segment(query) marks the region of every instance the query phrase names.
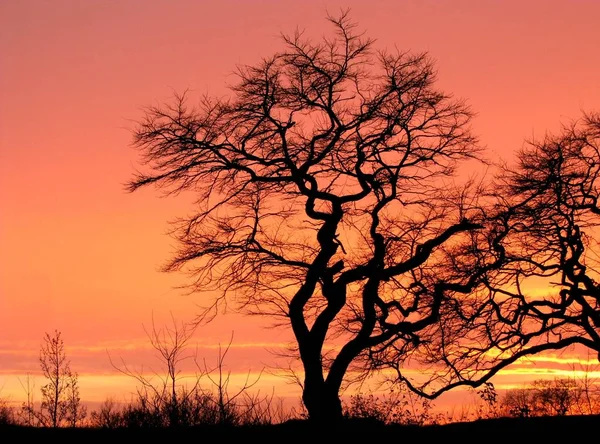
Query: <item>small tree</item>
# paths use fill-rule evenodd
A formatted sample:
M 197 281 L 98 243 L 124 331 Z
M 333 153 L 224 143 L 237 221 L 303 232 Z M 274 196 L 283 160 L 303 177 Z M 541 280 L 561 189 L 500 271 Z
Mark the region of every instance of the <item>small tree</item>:
M 534 415 L 534 402 L 532 398 L 532 391 L 528 388 L 518 388 L 509 390 L 501 397 L 501 406 L 505 414 L 511 416 L 524 418 Z
M 66 356 L 64 342 L 59 331 L 55 330 L 53 337 L 47 332 L 41 347 L 39 360 L 43 375 L 49 381 L 41 387 L 42 400 L 39 410 L 36 410 L 28 390 L 28 402 L 23 405 L 24 416 L 28 418 L 31 424 L 33 417 L 41 425 L 47 427 L 59 427 L 67 424 L 74 427 L 86 417 L 86 407 L 81 404 L 78 383 L 78 374 L 70 370 L 70 362 Z
M 535 401 L 536 410 L 543 416 L 563 416 L 571 413 L 574 408 L 580 401 L 582 392 L 576 381 L 570 378 L 562 378 L 551 380 L 535 380 L 532 384 L 533 397 Z
M 527 387 L 507 391 L 502 398 L 501 404 L 505 412 L 511 416 L 521 417 L 540 416 L 562 416 L 579 412 L 579 407 L 582 401 L 583 389 L 582 385 L 576 380 L 571 378 L 557 378 L 552 380 L 539 379 L 534 381 Z

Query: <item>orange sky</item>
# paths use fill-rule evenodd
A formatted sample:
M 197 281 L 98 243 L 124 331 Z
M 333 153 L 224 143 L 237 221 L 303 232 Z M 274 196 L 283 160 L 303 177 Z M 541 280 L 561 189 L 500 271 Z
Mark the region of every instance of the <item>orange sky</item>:
M 278 32 L 292 32 L 297 25 L 317 37 L 327 30 L 326 10 L 335 13 L 342 7 L 351 7 L 352 16 L 379 46 L 426 51 L 437 61 L 440 87 L 466 99 L 478 114 L 473 126 L 493 158 L 509 158 L 526 138 L 557 128 L 560 122 L 600 107 L 599 1 L 312 1 L 106 1 L 0 1 L 0 396 L 22 396 L 17 375 L 38 371 L 37 355 L 44 332 L 62 331 L 74 369 L 82 375 L 82 397 L 97 400 L 123 389 L 118 378 L 107 380 L 113 371 L 106 352 L 134 363 L 149 360 L 143 325 L 167 320 L 171 311 L 178 320 L 190 320 L 199 300 L 174 289 L 184 277 L 157 272 L 172 250 L 167 221 L 186 212 L 187 198 L 159 199 L 151 188 L 127 195 L 123 187 L 136 163 L 136 154 L 130 147 L 132 122 L 142 116 L 140 106 L 169 100 L 173 91 L 190 90 L 222 96 L 236 64 L 251 64 L 281 48 Z M 258 369 L 274 360 L 264 346 L 274 348 L 287 337 L 285 332 L 260 329 L 260 320 L 226 316 L 198 332 L 201 353 L 214 357 L 214 344 L 227 341 L 236 332 L 228 364 L 235 370 Z M 518 367 L 500 377 L 503 384 L 529 380 L 553 368 L 569 369 L 570 363 L 545 361 Z M 274 378 L 265 378 L 264 386 L 276 384 L 282 392 L 292 390 Z

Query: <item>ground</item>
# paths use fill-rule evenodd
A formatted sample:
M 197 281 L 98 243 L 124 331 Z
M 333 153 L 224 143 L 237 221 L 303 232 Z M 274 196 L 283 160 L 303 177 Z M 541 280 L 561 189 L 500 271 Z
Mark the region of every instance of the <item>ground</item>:
M 596 442 L 600 427 L 600 415 L 552 417 L 523 419 L 505 418 L 425 427 L 409 426 L 383 425 L 368 421 L 346 421 L 334 426 L 313 425 L 302 421 L 295 421 L 278 425 L 255 427 L 202 427 L 178 430 L 157 429 L 125 430 L 88 429 L 49 429 L 14 427 L 0 427 L 0 442 L 16 442 L 20 440 L 27 442 L 43 440 L 62 443 L 73 442 L 109 442 L 113 444 L 121 442 L 158 442 L 165 443 L 178 442 L 187 443 L 217 440 L 222 443 L 250 441 L 267 442 L 316 444 L 320 442 L 338 442 L 370 444 L 374 440 L 387 439 L 390 443 L 405 442 L 420 444 L 437 441 L 441 444 L 452 441 L 486 443 L 506 442 L 512 444 L 520 442 L 540 442 L 549 443 L 570 440 Z

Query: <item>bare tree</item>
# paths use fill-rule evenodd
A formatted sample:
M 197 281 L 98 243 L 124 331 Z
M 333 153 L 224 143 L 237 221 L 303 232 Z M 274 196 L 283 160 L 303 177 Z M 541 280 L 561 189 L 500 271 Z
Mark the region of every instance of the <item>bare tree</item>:
M 535 415 L 533 401 L 532 393 L 530 388 L 509 389 L 502 397 L 500 402 L 505 414 L 516 417 L 529 417 Z
M 485 281 L 491 294 L 485 324 L 494 326 L 485 337 L 496 344 L 496 349 L 513 360 L 524 355 L 550 349 L 558 349 L 580 344 L 597 353 L 600 361 L 600 286 L 598 244 L 600 181 L 600 114 L 584 114 L 583 119 L 564 126 L 559 135 L 548 134 L 543 139 L 530 141 L 518 154 L 516 167 L 506 167 L 497 188 L 500 211 L 496 223 L 495 248 L 501 252 L 503 265 L 487 275 Z
M 501 399 L 501 404 L 507 414 L 518 417 L 541 416 L 563 416 L 571 414 L 581 414 L 588 401 L 585 397 L 586 388 L 581 381 L 571 378 L 556 378 L 551 380 L 545 379 L 537 379 L 524 388 L 508 390 Z M 594 413 L 590 410 L 589 414 Z
M 46 333 L 40 352 L 40 365 L 44 376 L 49 382 L 41 387 L 42 399 L 41 407 L 42 412 L 46 412 L 46 417 L 50 426 L 57 428 L 67 415 L 67 391 L 68 393 L 71 372 L 68 361 L 65 354 L 63 341 L 60 332 L 55 331 L 55 335 L 51 336 Z
M 73 427 L 77 426 L 86 417 L 86 407 L 81 403 L 78 384 L 78 375 L 70 370 L 70 362 L 66 356 L 64 342 L 59 331 L 55 330 L 54 336 L 46 333 L 41 347 L 39 360 L 43 375 L 48 382 L 40 388 L 42 397 L 39 411 L 36 407 L 33 398 L 31 381 L 27 378 L 25 389 L 27 393 L 27 402 L 23 404 L 21 415 L 27 425 L 40 425 L 46 427 L 59 427 L 67 424 Z
M 454 261 L 446 264 L 452 269 L 460 269 L 475 258 L 480 265 L 471 268 L 481 284 L 469 297 L 479 299 L 480 303 L 459 305 L 453 313 L 468 320 L 469 329 L 459 329 L 460 338 L 450 333 L 455 328 L 456 322 L 442 320 L 436 325 L 446 331 L 435 337 L 430 346 L 433 366 L 436 357 L 445 364 L 437 377 L 451 382 L 431 391 L 412 386 L 426 397 L 435 396 L 458 385 L 478 385 L 487 381 L 501 369 L 527 355 L 581 345 L 600 354 L 600 280 L 598 264 L 599 189 L 600 159 L 600 114 L 588 113 L 580 120 L 564 126 L 558 134 L 549 134 L 539 140 L 532 140 L 518 153 L 516 165 L 505 166 L 481 211 L 485 213 L 485 229 L 470 231 L 473 246 L 468 255 L 455 254 Z M 455 341 L 448 341 L 449 335 L 456 337 Z
M 401 380 L 409 377 L 401 371 L 405 363 L 436 360 L 428 349 L 434 338 L 445 335 L 444 343 L 450 343 L 468 331 L 471 317 L 455 315 L 459 306 L 480 304 L 480 299 L 464 297 L 479 285 L 485 270 L 497 265 L 493 253 L 484 264 L 471 251 L 471 233 L 483 227 L 484 214 L 475 198 L 477 187 L 455 185 L 455 169 L 464 161 L 480 159 L 481 151 L 469 127 L 472 113 L 464 103 L 436 89 L 434 64 L 428 55 L 374 50 L 374 42 L 358 32 L 346 13 L 329 18 L 336 35 L 315 43 L 299 32 L 282 37 L 286 49 L 256 65 L 240 67 L 229 99 L 204 98 L 197 107 L 189 107 L 185 94 L 176 97 L 175 103 L 149 108 L 135 133 L 135 146 L 141 151 L 145 168 L 127 185 L 130 191 L 152 184 L 171 194 L 187 191 L 197 194 L 196 212 L 175 222 L 174 234 L 181 248 L 164 269 L 191 272 L 190 290 L 221 290 L 220 295 L 200 319 L 209 319 L 223 303 L 248 313 L 269 316 L 274 322 L 291 326 L 304 371 L 303 399 L 311 419 L 325 420 L 343 417 L 339 393 L 352 368 L 362 374 L 391 366 L 399 370 Z M 449 375 L 463 383 L 461 362 L 455 362 Z
M 568 378 L 562 378 L 551 380 L 537 380 L 532 383 L 532 389 L 534 393 L 534 399 L 536 403 L 536 409 L 544 416 L 564 416 L 571 412 L 574 407 L 580 403 L 582 391 L 574 379 Z
M 582 120 L 568 125 L 557 135 L 548 135 L 542 140 L 532 142 L 518 154 L 518 168 L 505 174 L 505 188 L 512 210 L 510 217 L 511 231 L 503 242 L 510 263 L 502 273 L 511 286 L 504 286 L 504 299 L 511 299 L 513 319 L 521 318 L 529 327 L 548 333 L 548 341 L 560 344 L 579 343 L 597 352 L 600 361 L 600 295 L 598 259 L 598 227 L 600 223 L 600 207 L 597 202 L 600 195 L 600 114 L 585 114 Z M 537 280 L 538 286 L 545 285 L 548 289 L 547 294 L 532 294 L 528 282 Z

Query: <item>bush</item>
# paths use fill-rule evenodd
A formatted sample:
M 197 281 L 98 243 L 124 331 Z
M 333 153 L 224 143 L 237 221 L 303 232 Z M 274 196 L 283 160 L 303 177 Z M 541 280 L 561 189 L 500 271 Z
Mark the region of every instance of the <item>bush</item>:
M 0 426 L 5 425 L 14 425 L 18 423 L 16 415 L 14 408 L 10 406 L 7 400 L 0 398 Z
M 397 393 L 391 390 L 389 394 L 375 395 L 373 393 L 365 394 L 358 394 L 351 396 L 349 402 L 343 405 L 344 416 L 349 419 L 365 419 L 372 420 L 386 424 L 423 425 L 437 423 L 439 418 L 431 414 L 432 404 L 429 400 L 418 396 L 411 392 L 407 391 L 401 391 Z

